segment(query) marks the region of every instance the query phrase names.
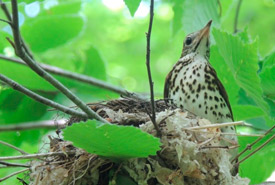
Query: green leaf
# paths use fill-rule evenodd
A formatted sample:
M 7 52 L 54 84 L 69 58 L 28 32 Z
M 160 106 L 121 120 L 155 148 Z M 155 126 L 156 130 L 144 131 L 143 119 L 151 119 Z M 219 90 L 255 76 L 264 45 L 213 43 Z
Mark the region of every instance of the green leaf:
M 30 69 L 29 67 L 22 65 L 14 63 L 0 59 L 0 73 L 5 75 L 18 83 L 26 87 L 31 89 L 36 90 L 52 91 L 56 90 L 53 86 L 46 81 Z
M 183 22 L 184 30 L 186 30 L 186 33 L 190 33 L 201 29 L 205 26 L 208 21 L 212 20 L 213 22 L 212 24 L 219 27 L 220 21 L 218 10 L 218 4 L 217 0 L 204 0 L 194 1 L 186 0 L 188 1 L 185 1 L 183 8 L 184 7 L 182 11 L 184 12 L 183 17 Z
M 174 17 L 172 21 L 172 30 L 174 36 L 182 27 L 182 22 L 184 11 L 183 11 L 185 0 L 174 0 L 173 10 L 174 12 Z
M 138 8 L 140 3 L 141 3 L 141 0 L 124 0 L 125 3 L 128 8 L 131 15 L 133 17 Z
M 240 88 L 236 82 L 232 73 L 231 72 L 224 59 L 219 52 L 217 45 L 215 45 L 211 47 L 210 52 L 211 52 L 210 57 L 210 62 L 214 69 L 216 70 L 218 78 L 220 79 L 225 88 L 228 95 L 229 99 L 231 105 L 237 104 L 239 96 L 239 92 Z M 233 115 L 235 114 L 234 107 L 233 109 Z
M 247 44 L 244 44 L 240 38 L 214 28 L 213 33 L 219 52 L 224 59 L 227 65 L 234 77 L 237 84 L 246 91 L 247 95 L 251 97 L 255 100 L 256 104 L 260 106 L 264 110 L 268 113 L 268 107 L 267 103 L 263 100 L 263 92 L 261 88 L 260 79 L 257 73 L 258 69 L 257 44 L 256 42 Z
M 156 155 L 156 153 L 160 148 L 160 142 L 158 138 L 156 138 L 149 134 L 141 131 L 141 130 L 132 126 L 121 126 L 109 124 L 100 124 L 95 121 L 89 121 L 85 123 L 74 124 L 65 129 L 63 134 L 65 139 L 73 142 L 74 146 L 79 147 L 87 151 L 87 152 L 114 159 L 124 159 L 140 157 L 146 157 L 150 155 Z
M 275 52 L 273 52 L 273 53 L 264 59 L 262 69 L 259 75 L 261 79 L 261 84 L 265 95 L 269 98 L 275 100 Z
M 51 16 L 36 17 L 35 19 L 31 19 L 25 22 L 22 27 L 21 30 L 23 37 L 29 45 L 31 49 L 35 52 L 42 52 L 47 50 L 61 45 L 66 43 L 79 35 L 84 25 L 84 21 L 82 17 L 78 15 L 55 15 Z

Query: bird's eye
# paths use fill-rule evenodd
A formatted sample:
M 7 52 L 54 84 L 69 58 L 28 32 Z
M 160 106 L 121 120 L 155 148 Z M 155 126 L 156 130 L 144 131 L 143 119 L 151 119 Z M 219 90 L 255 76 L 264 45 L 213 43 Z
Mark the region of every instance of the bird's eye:
M 187 37 L 186 39 L 186 43 L 185 41 L 186 45 L 190 45 L 192 42 L 192 38 L 191 37 Z

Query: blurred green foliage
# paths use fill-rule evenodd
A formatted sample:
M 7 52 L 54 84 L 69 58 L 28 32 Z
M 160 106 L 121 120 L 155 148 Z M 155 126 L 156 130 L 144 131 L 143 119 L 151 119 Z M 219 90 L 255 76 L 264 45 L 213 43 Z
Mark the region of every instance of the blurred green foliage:
M 157 0 L 155 4 L 155 12 L 151 44 L 151 66 L 156 96 L 161 99 L 165 76 L 180 57 L 182 46 L 182 42 L 186 34 L 199 29 L 211 19 L 213 20 L 213 27 L 211 35 L 211 56 L 210 61 L 216 70 L 228 93 L 233 110 L 235 120 L 245 120 L 258 128 L 267 129 L 274 125 L 275 111 L 275 55 L 274 51 L 275 31 L 275 4 L 273 0 L 242 0 L 238 22 L 238 34 L 233 34 L 234 21 L 238 0 Z M 148 94 L 149 87 L 145 64 L 146 41 L 145 34 L 148 28 L 149 0 L 125 0 L 126 6 L 122 0 L 62 0 L 46 0 L 42 1 L 26 0 L 21 0 L 19 5 L 21 33 L 38 61 L 75 72 L 95 77 L 125 88 L 130 91 L 140 92 Z M 56 113 L 47 111 L 48 107 L 40 104 L 4 86 L 0 87 L 0 125 L 6 124 L 55 119 Z M 68 106 L 73 105 L 53 87 L 26 67 L 0 60 L 0 73 L 4 74 L 27 87 L 51 99 Z M 275 152 L 275 142 L 273 141 L 262 150 L 242 164 L 240 170 L 241 175 L 250 178 L 252 184 L 259 183 L 267 179 L 274 170 Z M 42 137 L 48 131 L 42 130 L 0 133 L 0 139 L 15 145 L 31 153 L 37 152 Z M 98 101 L 103 99 L 118 98 L 117 94 L 61 77 L 55 76 L 86 102 Z M 5 39 L 5 37 L 12 37 L 10 29 L 5 22 L 0 22 L 0 53 L 14 57 L 13 49 Z M 241 149 L 253 142 L 255 138 L 239 137 Z M 6 147 L 0 146 L 0 155 L 16 155 L 17 153 Z M 12 170 L 0 169 L 0 178 Z M 249 128 L 238 128 L 242 132 L 256 132 Z M 9 184 L 19 183 L 13 178 L 5 182 Z M 4 14 L 0 10 L 0 17 L 5 18 Z M 10 7 L 9 1 L 5 0 L 8 6 Z M 67 116 L 60 114 L 62 118 Z

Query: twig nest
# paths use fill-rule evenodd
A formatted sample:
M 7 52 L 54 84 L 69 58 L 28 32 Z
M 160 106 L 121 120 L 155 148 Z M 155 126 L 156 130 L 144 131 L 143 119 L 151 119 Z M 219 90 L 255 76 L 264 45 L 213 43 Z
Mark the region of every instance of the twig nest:
M 221 146 L 220 129 L 215 128 L 198 130 L 199 131 L 189 130 L 188 128 L 196 126 L 203 126 L 211 124 L 207 119 L 200 119 L 178 109 L 176 110 L 167 110 L 157 114 L 157 121 L 161 127 L 162 135 L 161 141 L 163 145 L 162 149 L 159 153 L 159 156 L 162 160 L 151 158 L 147 160 L 151 166 L 149 171 L 152 171 L 151 176 L 156 178 L 160 184 L 175 184 L 173 185 L 182 184 L 196 184 L 200 185 L 213 184 L 229 184 L 240 185 L 249 184 L 249 179 L 239 177 L 238 175 L 232 176 L 230 172 L 232 168 L 229 151 Z M 155 130 L 151 122 L 149 121 L 140 127 L 141 129 L 154 135 L 156 134 Z M 138 163 L 138 161 L 134 159 L 129 161 L 129 163 Z M 144 168 L 148 168 L 148 164 L 145 164 Z
M 161 149 L 156 156 L 150 156 L 147 158 L 140 158 L 132 159 L 117 163 L 111 161 L 107 159 L 103 159 L 93 154 L 89 154 L 81 149 L 73 147 L 70 142 L 54 139 L 51 142 L 51 152 L 58 152 L 62 151 L 66 155 L 45 158 L 43 162 L 32 161 L 31 180 L 31 184 L 41 185 L 48 184 L 71 184 L 84 185 L 89 184 L 93 185 L 118 184 L 119 179 L 126 178 L 134 184 L 145 185 L 180 185 L 184 184 L 197 185 L 245 185 L 249 184 L 249 179 L 238 176 L 240 175 L 232 176 L 230 172 L 232 168 L 230 161 L 230 154 L 228 149 L 222 145 L 221 132 L 219 128 L 207 128 L 195 130 L 190 127 L 210 125 L 211 123 L 205 119 L 201 119 L 190 113 L 177 109 L 172 110 L 161 104 L 162 108 L 157 111 L 156 120 L 162 133 L 161 141 L 162 143 Z M 156 136 L 156 131 L 148 115 L 145 111 L 148 111 L 147 107 L 140 104 L 135 107 L 142 107 L 142 111 L 125 108 L 124 106 L 129 107 L 133 103 L 123 100 L 122 103 L 119 99 L 118 103 L 110 102 L 106 104 L 93 104 L 92 109 L 96 111 L 106 119 L 109 119 L 113 124 L 126 125 L 130 124 L 138 127 L 145 132 Z M 74 151 L 74 154 L 68 155 L 68 151 Z

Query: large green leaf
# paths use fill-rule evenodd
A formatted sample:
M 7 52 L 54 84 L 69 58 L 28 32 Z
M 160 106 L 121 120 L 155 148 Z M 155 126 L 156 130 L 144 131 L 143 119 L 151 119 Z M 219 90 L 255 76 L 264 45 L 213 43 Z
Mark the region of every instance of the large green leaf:
M 125 3 L 129 10 L 132 17 L 133 17 L 135 13 L 138 8 L 141 1 L 142 0 L 124 0 Z
M 132 126 L 121 126 L 109 124 L 100 124 L 95 121 L 88 121 L 87 123 L 83 123 L 75 124 L 65 129 L 63 134 L 65 139 L 73 142 L 74 146 L 82 148 L 88 152 L 113 159 L 123 159 L 141 157 L 146 157 L 149 155 L 156 155 L 156 153 L 160 148 L 160 143 L 159 139 L 154 137 L 151 135 L 141 131 L 141 130 Z
M 239 92 L 240 88 L 236 82 L 234 78 L 233 74 L 227 64 L 224 59 L 219 52 L 217 45 L 215 45 L 211 47 L 210 52 L 210 62 L 214 69 L 216 70 L 218 78 L 220 79 L 225 88 L 229 98 L 230 104 L 233 105 L 237 104 L 239 97 Z M 233 109 L 233 113 L 235 113 L 234 108 Z
M 224 59 L 231 72 L 234 76 L 236 82 L 239 86 L 245 90 L 248 96 L 252 97 L 255 101 L 261 108 L 267 112 L 269 108 L 267 104 L 263 98 L 263 92 L 261 88 L 260 79 L 257 73 L 258 69 L 257 44 L 256 42 L 247 44 L 244 44 L 240 38 L 214 28 L 213 33 L 215 40 L 217 44 L 217 47 L 221 55 Z

